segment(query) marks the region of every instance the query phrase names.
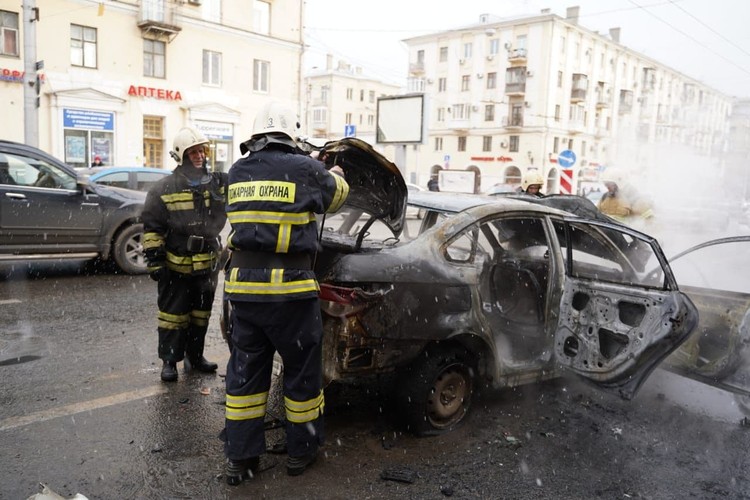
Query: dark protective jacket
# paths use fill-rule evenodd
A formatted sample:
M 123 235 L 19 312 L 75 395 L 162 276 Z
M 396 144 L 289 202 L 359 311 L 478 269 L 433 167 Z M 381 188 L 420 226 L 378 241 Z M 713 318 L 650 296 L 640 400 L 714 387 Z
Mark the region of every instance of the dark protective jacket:
M 336 212 L 345 201 L 350 187 L 343 178 L 327 171 L 323 163 L 280 144 L 268 146 L 237 161 L 229 171 L 229 185 L 227 193 L 227 214 L 232 227 L 227 246 L 233 250 L 232 265 L 225 281 L 225 289 L 228 299 L 238 301 L 271 302 L 317 297 L 318 285 L 310 265 L 317 250 L 318 236 L 315 213 Z M 251 255 L 250 262 L 240 260 L 241 255 Z M 264 258 L 271 255 L 278 260 Z
M 157 183 L 149 190 L 142 216 L 144 227 L 143 245 L 149 272 L 153 272 L 166 265 L 169 270 L 188 275 L 209 273 L 218 261 L 221 245 L 218 236 L 226 224 L 225 201 L 227 174 L 218 172 L 209 173 L 205 170 L 202 177 L 186 176 L 186 169 L 196 168 L 188 164 L 183 164 L 175 168 L 174 172 Z

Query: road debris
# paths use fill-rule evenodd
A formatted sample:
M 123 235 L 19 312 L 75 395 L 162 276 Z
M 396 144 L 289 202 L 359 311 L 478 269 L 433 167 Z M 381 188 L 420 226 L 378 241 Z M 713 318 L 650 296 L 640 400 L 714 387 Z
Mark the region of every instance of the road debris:
M 401 466 L 392 466 L 381 471 L 380 476 L 381 479 L 411 484 L 415 482 L 417 475 L 415 471 L 407 467 Z

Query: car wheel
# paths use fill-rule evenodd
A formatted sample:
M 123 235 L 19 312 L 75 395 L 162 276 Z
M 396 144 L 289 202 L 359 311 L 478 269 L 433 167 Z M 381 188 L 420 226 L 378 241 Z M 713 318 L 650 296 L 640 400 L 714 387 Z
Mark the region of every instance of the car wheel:
M 409 367 L 400 374 L 397 384 L 396 395 L 396 403 L 400 410 L 399 415 L 404 418 L 408 430 L 420 436 L 437 434 L 452 429 L 465 417 L 469 410 L 474 390 L 474 365 L 466 349 L 455 348 L 441 351 L 427 351 L 422 355 Z
M 146 272 L 147 266 L 142 246 L 143 228 L 143 224 L 133 224 L 126 227 L 119 232 L 114 241 L 113 254 L 113 258 L 115 262 L 122 271 L 129 274 L 142 274 Z

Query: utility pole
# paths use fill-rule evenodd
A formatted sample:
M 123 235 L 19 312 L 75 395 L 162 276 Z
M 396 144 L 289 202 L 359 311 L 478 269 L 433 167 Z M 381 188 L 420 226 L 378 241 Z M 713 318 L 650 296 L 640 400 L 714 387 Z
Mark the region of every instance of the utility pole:
M 37 74 L 36 49 L 36 23 L 39 19 L 39 11 L 36 5 L 36 0 L 23 0 L 23 20 L 24 78 L 24 142 L 29 145 L 38 147 L 39 140 L 38 99 L 40 82 Z

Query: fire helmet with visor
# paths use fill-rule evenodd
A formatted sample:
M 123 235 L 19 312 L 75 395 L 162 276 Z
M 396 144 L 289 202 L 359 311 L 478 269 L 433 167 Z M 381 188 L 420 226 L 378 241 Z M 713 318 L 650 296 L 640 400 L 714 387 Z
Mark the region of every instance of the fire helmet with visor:
M 175 136 L 173 143 L 173 148 L 169 155 L 177 162 L 181 165 L 183 163 L 185 152 L 194 146 L 202 145 L 208 150 L 209 141 L 205 136 L 193 127 L 183 127 Z
M 265 104 L 257 114 L 255 119 L 251 138 L 256 138 L 257 136 L 274 133 L 280 133 L 285 135 L 290 139 L 294 141 L 298 138 L 301 127 L 296 114 L 291 108 L 277 101 L 270 101 Z

